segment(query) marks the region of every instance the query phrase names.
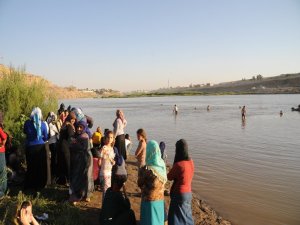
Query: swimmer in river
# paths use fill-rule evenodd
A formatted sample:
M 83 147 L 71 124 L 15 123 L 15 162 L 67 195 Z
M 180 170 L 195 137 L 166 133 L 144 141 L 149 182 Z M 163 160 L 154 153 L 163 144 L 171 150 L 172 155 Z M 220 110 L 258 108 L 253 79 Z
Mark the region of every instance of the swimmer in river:
M 207 111 L 210 111 L 210 105 L 207 106 Z
M 178 108 L 176 104 L 175 103 L 173 110 L 173 112 L 176 116 L 178 113 Z
M 246 110 L 245 106 L 243 106 L 241 111 L 242 119 L 243 120 L 247 119 L 246 118 Z
M 283 115 L 283 111 L 281 109 L 280 113 L 280 117 L 284 116 Z

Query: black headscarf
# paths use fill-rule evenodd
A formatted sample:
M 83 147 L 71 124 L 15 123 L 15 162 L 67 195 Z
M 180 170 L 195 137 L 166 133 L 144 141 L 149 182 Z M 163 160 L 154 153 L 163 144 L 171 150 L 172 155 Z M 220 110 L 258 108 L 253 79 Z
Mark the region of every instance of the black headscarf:
M 181 139 L 176 142 L 176 150 L 175 154 L 174 163 L 176 163 L 182 161 L 190 160 L 190 158 L 188 152 L 188 145 L 186 141 L 187 140 Z

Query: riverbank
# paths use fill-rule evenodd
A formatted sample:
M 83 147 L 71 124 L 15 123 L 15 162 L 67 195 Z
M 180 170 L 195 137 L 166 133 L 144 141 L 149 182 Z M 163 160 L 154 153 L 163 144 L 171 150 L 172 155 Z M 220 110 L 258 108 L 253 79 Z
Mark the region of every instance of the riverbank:
M 90 202 L 81 202 L 75 207 L 67 202 L 68 196 L 68 188 L 53 186 L 45 189 L 36 195 L 24 194 L 18 191 L 19 188 L 15 187 L 10 190 L 7 196 L 0 200 L 0 224 L 10 225 L 11 224 L 15 224 L 15 217 L 18 206 L 23 200 L 31 200 L 33 204 L 34 215 L 39 216 L 46 212 L 49 217 L 46 221 L 49 224 L 66 225 L 70 224 L 74 225 L 78 224 L 83 225 L 99 225 L 98 218 L 101 207 L 102 197 L 102 192 L 95 191 Z M 192 204 L 192 208 L 195 225 L 232 225 L 229 221 L 225 220 L 216 213 L 212 208 L 202 201 L 193 196 Z M 128 180 L 126 183 L 126 190 L 131 203 L 131 206 L 135 213 L 138 222 L 140 219 L 140 202 L 141 200 L 139 194 L 140 190 L 137 185 L 137 174 L 138 172 L 135 158 L 131 155 L 127 162 Z M 169 205 L 170 200 L 169 196 L 165 196 L 166 205 Z M 169 190 L 171 185 L 169 181 L 165 187 Z

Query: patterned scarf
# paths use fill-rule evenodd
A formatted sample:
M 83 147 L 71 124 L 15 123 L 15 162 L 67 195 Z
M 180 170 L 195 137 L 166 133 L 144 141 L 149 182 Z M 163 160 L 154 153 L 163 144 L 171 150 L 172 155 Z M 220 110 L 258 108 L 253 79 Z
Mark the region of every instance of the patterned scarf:
M 167 179 L 165 162 L 162 160 L 159 146 L 157 142 L 153 140 L 152 140 L 147 143 L 146 152 L 146 165 L 158 178 L 158 179 L 164 183 L 166 183 Z

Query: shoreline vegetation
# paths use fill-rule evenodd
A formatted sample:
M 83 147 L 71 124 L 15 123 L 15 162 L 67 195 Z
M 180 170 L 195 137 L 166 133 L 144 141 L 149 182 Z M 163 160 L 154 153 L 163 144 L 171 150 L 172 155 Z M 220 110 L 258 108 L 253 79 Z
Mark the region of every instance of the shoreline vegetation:
M 68 203 L 68 189 L 65 187 L 53 185 L 47 187 L 43 190 L 35 195 L 25 194 L 18 190 L 22 187 L 12 187 L 10 191 L 0 202 L 0 225 L 15 225 L 17 209 L 24 200 L 30 200 L 33 204 L 33 212 L 35 216 L 40 216 L 44 213 L 48 213 L 49 219 L 45 220 L 46 224 L 61 225 L 99 225 L 99 216 L 102 199 L 102 193 L 96 190 L 93 194 L 90 202 L 80 202 L 78 205 L 74 206 Z M 232 225 L 229 221 L 224 219 L 220 216 L 204 201 L 199 199 L 193 193 L 192 205 L 192 209 L 195 225 Z M 137 185 L 137 172 L 136 159 L 131 154 L 125 166 L 128 172 L 128 180 L 126 183 L 126 191 L 131 203 L 131 206 L 135 213 L 138 222 L 140 219 L 140 190 Z M 170 196 L 165 196 L 166 205 L 168 206 L 170 201 Z M 165 187 L 169 190 L 170 188 L 170 182 L 169 181 Z M 170 168 L 168 165 L 168 171 Z

